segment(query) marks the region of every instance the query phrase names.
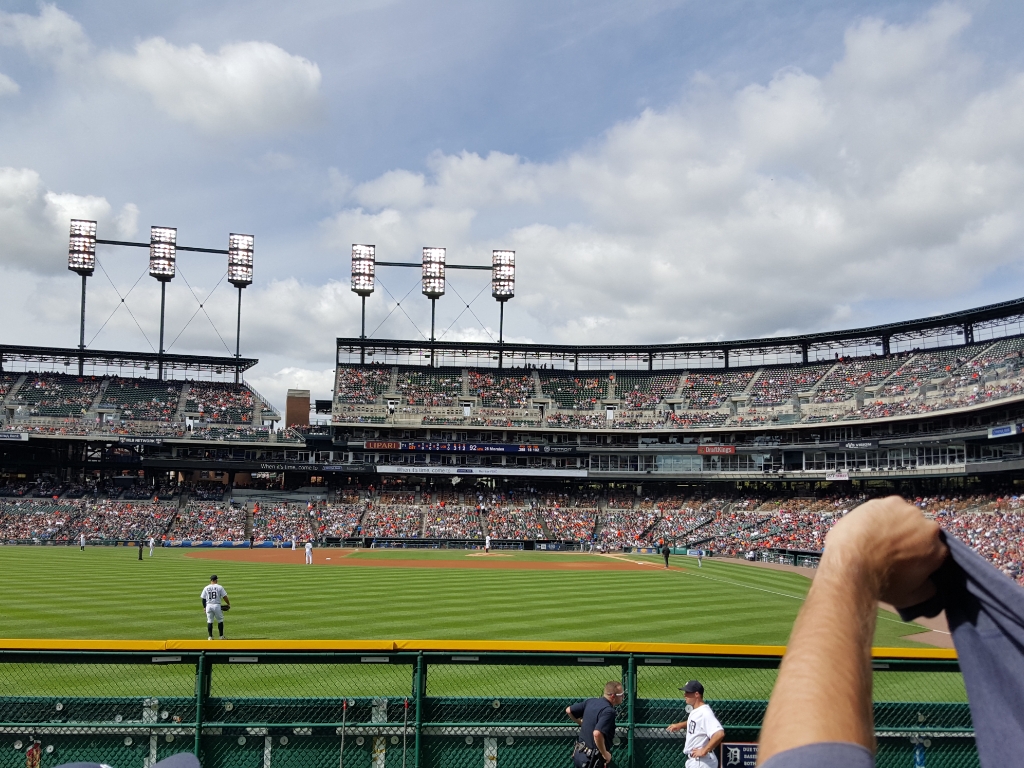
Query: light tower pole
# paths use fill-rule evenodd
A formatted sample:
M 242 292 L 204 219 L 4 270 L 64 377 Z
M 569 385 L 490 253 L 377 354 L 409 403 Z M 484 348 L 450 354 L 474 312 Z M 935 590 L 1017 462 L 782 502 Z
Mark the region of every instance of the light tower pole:
M 151 226 L 149 274 L 160 282 L 161 288 L 160 322 L 158 356 L 158 380 L 162 380 L 163 368 L 166 284 L 173 279 L 176 273 L 176 228 Z
M 375 244 L 353 244 L 351 256 L 351 290 L 361 297 L 362 308 L 361 317 L 361 330 L 360 339 L 365 340 L 366 298 L 373 293 L 375 285 Z M 365 365 L 365 347 L 360 348 L 360 363 Z
M 97 223 L 93 221 L 72 219 L 70 226 L 68 269 L 81 275 L 82 282 L 80 332 L 79 350 L 84 352 L 86 297 L 86 290 L 87 278 L 94 273 L 96 260 L 95 256 Z M 84 375 L 84 356 L 79 356 L 78 376 Z
M 236 326 L 236 348 L 235 383 L 239 384 L 240 336 L 242 290 L 253 282 L 254 235 L 231 233 L 229 237 L 228 254 L 228 281 L 238 289 L 237 321 Z
M 500 306 L 499 335 L 499 369 L 503 368 L 503 319 L 504 303 L 514 297 L 515 283 L 515 251 L 507 250 L 492 250 L 492 297 L 498 301 Z
M 444 295 L 446 286 L 445 277 L 446 249 L 442 247 L 423 247 L 421 264 L 422 294 L 431 299 L 431 327 L 430 340 L 431 346 L 430 367 L 434 367 L 435 317 L 436 300 Z

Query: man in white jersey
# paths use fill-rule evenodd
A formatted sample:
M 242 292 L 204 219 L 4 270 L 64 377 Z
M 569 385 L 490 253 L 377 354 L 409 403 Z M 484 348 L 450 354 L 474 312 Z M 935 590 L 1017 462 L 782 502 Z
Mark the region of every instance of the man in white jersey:
M 305 545 L 305 564 L 313 564 L 313 545 L 311 541 L 307 541 Z
M 210 583 L 201 591 L 201 598 L 207 619 L 208 639 L 213 641 L 213 624 L 215 620 L 218 624 L 219 638 L 224 640 L 224 623 L 222 607 L 230 608 L 230 602 L 225 590 L 218 582 L 218 578 L 215 574 L 210 577 Z
M 489 553 L 491 544 L 491 538 L 489 534 L 488 533 L 485 537 L 485 553 Z
M 85 549 L 86 541 L 86 537 L 84 532 L 83 531 L 80 535 L 80 551 L 84 551 Z
M 686 768 L 717 768 L 718 760 L 715 751 L 725 738 L 725 731 L 710 707 L 703 701 L 704 687 L 698 680 L 690 680 L 680 690 L 684 691 L 685 700 L 691 710 L 685 720 L 668 726 L 667 731 L 676 732 L 685 728 L 687 734 L 684 749 L 687 759 L 685 764 Z
M 153 555 L 155 544 L 155 538 L 151 535 L 148 540 L 149 552 L 149 556 L 152 557 Z

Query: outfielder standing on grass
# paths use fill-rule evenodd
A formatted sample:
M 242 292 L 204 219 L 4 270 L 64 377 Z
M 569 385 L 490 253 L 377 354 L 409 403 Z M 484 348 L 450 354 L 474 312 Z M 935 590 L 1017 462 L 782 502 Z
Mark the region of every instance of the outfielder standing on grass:
M 610 681 L 605 685 L 603 696 L 599 698 L 592 698 L 566 708 L 567 715 L 581 727 L 572 756 L 574 768 L 604 768 L 612 763 L 612 756 L 609 749 L 615 734 L 616 722 L 616 707 L 622 703 L 624 695 L 623 685 L 618 681 Z
M 690 680 L 680 690 L 684 691 L 685 700 L 692 709 L 685 720 L 668 726 L 668 732 L 675 732 L 686 729 L 686 740 L 684 749 L 687 759 L 685 764 L 686 768 L 718 768 L 718 759 L 714 752 L 724 739 L 725 735 L 724 730 L 711 708 L 703 701 L 704 687 L 698 680 Z
M 219 638 L 224 640 L 224 626 L 223 611 L 230 610 L 230 602 L 225 590 L 218 582 L 218 578 L 215 574 L 210 577 L 210 583 L 201 591 L 201 598 L 207 619 L 208 639 L 213 640 L 213 624 L 215 620 L 218 624 Z
M 313 545 L 311 541 L 307 541 L 305 545 L 305 564 L 313 564 Z

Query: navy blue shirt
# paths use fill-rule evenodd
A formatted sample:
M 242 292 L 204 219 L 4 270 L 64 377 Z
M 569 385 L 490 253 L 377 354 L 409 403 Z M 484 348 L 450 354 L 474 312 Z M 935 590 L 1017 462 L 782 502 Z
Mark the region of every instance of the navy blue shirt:
M 594 731 L 600 731 L 605 737 L 605 748 L 610 750 L 615 732 L 616 722 L 616 709 L 605 697 L 589 699 L 570 706 L 570 712 L 573 716 L 582 718 L 579 740 L 589 748 L 595 749 Z

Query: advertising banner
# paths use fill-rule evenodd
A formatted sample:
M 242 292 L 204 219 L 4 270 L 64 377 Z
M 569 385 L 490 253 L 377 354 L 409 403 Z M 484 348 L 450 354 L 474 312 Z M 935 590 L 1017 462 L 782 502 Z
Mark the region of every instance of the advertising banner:
M 0 441 L 26 441 L 30 438 L 27 433 L 17 432 L 0 432 Z
M 736 446 L 732 445 L 702 445 L 697 447 L 697 453 L 700 455 L 731 455 L 736 453 Z
M 847 450 L 859 450 L 876 449 L 878 446 L 878 440 L 858 440 L 856 441 L 847 441 L 840 443 L 840 448 Z
M 849 480 L 849 475 L 848 471 L 827 471 L 825 477 L 826 481 L 844 481 Z
M 367 440 L 364 445 L 366 450 L 377 451 L 394 451 L 428 453 L 469 453 L 510 454 L 536 454 L 552 452 L 549 446 L 543 446 L 534 444 L 474 443 L 452 442 L 414 441 L 387 441 Z
M 587 469 L 537 469 L 493 467 L 430 466 L 400 466 L 376 465 L 376 472 L 382 474 L 481 476 L 562 477 L 583 478 L 587 477 Z

